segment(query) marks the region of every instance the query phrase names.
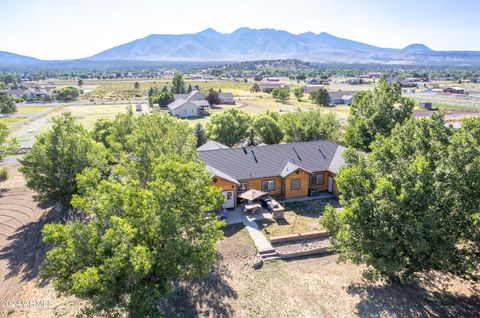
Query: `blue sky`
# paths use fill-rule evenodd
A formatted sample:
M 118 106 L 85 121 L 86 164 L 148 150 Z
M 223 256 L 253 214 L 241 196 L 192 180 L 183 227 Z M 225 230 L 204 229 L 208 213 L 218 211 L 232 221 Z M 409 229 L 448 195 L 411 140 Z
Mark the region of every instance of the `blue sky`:
M 0 0 L 0 50 L 47 59 L 62 59 L 87 57 L 106 49 L 154 33 L 174 34 L 193 33 L 212 27 L 218 31 L 228 33 L 240 27 L 283 29 L 294 34 L 309 31 L 316 33 L 324 31 L 339 36 L 383 47 L 401 48 L 412 43 L 423 43 L 436 50 L 480 50 L 480 1 L 470 0 L 287 0 L 143 0 Z

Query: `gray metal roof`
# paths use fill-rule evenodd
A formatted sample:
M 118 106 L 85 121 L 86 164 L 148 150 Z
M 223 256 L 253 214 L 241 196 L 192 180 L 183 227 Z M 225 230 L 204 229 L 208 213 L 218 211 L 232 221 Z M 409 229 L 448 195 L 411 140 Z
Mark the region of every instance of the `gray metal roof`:
M 204 151 L 220 149 L 228 149 L 229 147 L 220 143 L 216 141 L 210 140 L 209 139 L 206 143 L 201 146 L 197 148 L 197 151 Z
M 223 93 L 219 93 L 218 95 L 220 99 L 225 99 L 229 98 L 233 99 L 234 97 L 233 93 L 229 92 L 224 92 L 226 93 L 221 92 Z
M 356 92 L 346 91 L 336 91 L 334 92 L 328 92 L 329 94 L 330 99 L 348 99 L 354 95 L 355 93 Z
M 207 170 L 211 173 L 211 177 L 218 177 L 236 184 L 239 185 L 241 184 L 234 178 L 208 165 L 206 165 Z
M 188 100 L 189 101 L 200 100 L 204 100 L 206 96 L 205 95 L 205 94 L 197 90 L 193 90 L 191 93 L 185 94 L 174 94 L 174 98 L 175 100 L 180 99 Z
M 199 159 L 218 170 L 237 180 L 241 180 L 253 178 L 280 176 L 286 167 L 290 170 L 296 166 L 310 172 L 329 171 L 336 174 L 344 161 L 342 153 L 347 148 L 326 140 L 317 140 L 317 141 L 249 147 L 221 149 L 202 151 L 198 152 Z
M 211 105 L 207 102 L 209 101 L 203 100 L 196 100 L 192 101 L 188 101 L 198 106 L 203 107 L 208 107 Z
M 188 101 L 181 98 L 180 98 L 167 105 L 167 107 L 171 110 L 173 110 L 182 106 L 189 104 L 193 105 L 196 107 L 200 107 L 194 102 Z

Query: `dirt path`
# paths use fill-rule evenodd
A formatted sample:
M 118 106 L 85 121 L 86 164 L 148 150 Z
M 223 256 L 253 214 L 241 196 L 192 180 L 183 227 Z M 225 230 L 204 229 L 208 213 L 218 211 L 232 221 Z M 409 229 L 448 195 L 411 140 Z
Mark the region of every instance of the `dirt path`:
M 0 300 L 14 299 L 21 282 L 30 280 L 36 277 L 39 260 L 39 254 L 41 242 L 39 237 L 41 226 L 38 221 L 44 210 L 33 199 L 33 192 L 25 186 L 25 182 L 22 175 L 18 170 L 18 164 L 9 165 L 9 179 L 0 183 Z

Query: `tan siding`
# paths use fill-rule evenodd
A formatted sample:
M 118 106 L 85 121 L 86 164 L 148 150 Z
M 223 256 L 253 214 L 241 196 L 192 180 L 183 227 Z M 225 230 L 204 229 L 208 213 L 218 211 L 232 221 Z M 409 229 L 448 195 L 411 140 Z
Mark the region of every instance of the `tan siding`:
M 234 194 L 234 199 L 235 205 L 236 207 L 237 197 L 237 185 L 234 183 L 224 179 L 218 177 L 214 177 L 213 179 L 212 177 L 212 184 L 217 187 L 224 191 L 227 190 L 233 190 Z
M 308 196 L 309 182 L 309 178 L 310 174 L 302 170 L 298 170 L 288 175 L 284 178 L 284 187 L 285 191 L 284 194 L 285 198 L 302 197 Z M 299 179 L 301 184 L 301 185 L 300 189 L 296 190 L 291 190 L 291 180 L 295 180 L 293 179 Z
M 319 185 L 309 185 L 309 188 L 316 188 L 320 191 L 327 191 L 328 187 L 328 172 L 316 172 L 318 173 L 313 173 L 313 175 L 323 175 L 324 177 L 324 183 Z M 310 180 L 309 181 L 310 183 Z
M 239 182 L 247 182 L 248 184 L 248 189 L 246 190 L 254 189 L 258 190 L 262 190 L 261 186 L 261 182 L 264 181 L 271 180 L 275 180 L 275 189 L 274 191 L 266 192 L 270 195 L 280 195 L 282 192 L 282 180 L 280 176 L 275 177 L 257 178 L 252 179 L 242 180 Z

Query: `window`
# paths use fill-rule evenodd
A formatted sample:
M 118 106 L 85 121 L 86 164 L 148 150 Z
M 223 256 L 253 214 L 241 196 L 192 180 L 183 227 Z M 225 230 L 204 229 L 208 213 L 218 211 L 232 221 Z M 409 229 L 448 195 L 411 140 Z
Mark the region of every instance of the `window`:
M 238 188 L 238 192 L 244 192 L 248 190 L 248 183 L 246 182 L 240 182 L 240 184 Z
M 275 181 L 273 180 L 265 180 L 267 181 L 262 181 L 261 184 L 262 191 L 267 192 L 276 190 L 275 189 Z
M 310 184 L 313 185 L 323 185 L 324 183 L 324 175 L 312 175 L 310 178 Z
M 290 190 L 299 190 L 301 187 L 301 179 L 292 179 L 290 182 Z

